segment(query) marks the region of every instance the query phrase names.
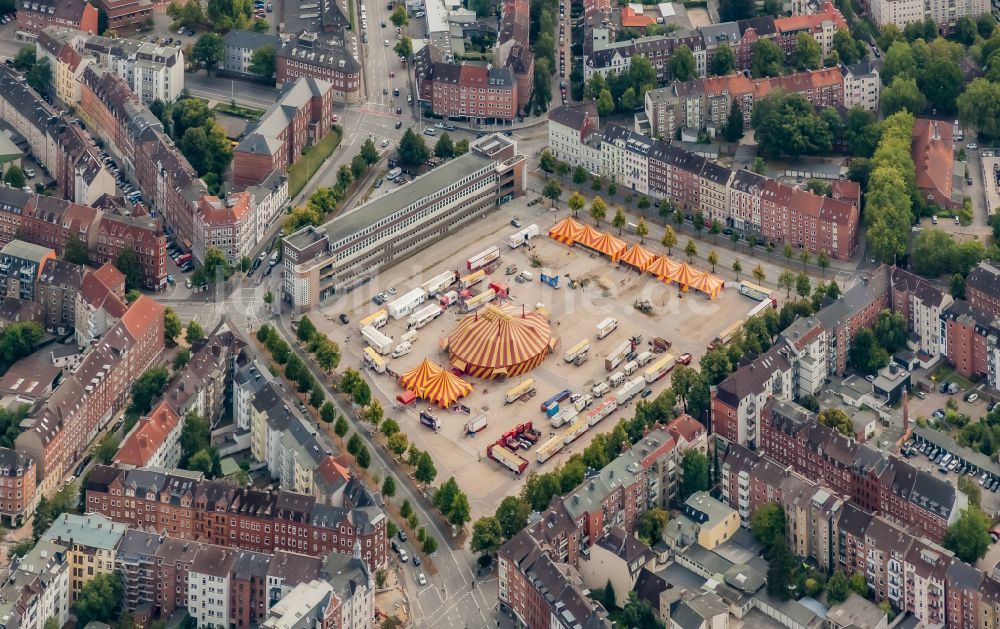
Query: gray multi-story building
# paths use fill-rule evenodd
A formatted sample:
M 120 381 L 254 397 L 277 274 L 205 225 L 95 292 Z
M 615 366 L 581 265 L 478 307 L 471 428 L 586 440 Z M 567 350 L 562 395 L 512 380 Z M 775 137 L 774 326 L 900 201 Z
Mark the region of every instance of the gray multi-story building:
M 450 161 L 389 194 L 381 196 L 319 227 L 308 226 L 285 238 L 283 298 L 299 312 L 309 310 L 334 295 L 348 292 L 370 280 L 376 273 L 451 234 L 470 222 L 490 213 L 509 200 L 522 194 L 526 188 L 526 158 L 517 153 L 515 141 L 498 134 L 487 136 L 473 142 L 468 153 Z
M 5 296 L 18 298 L 23 300 L 36 301 L 37 287 L 42 268 L 49 259 L 55 259 L 55 252 L 51 249 L 19 240 L 14 240 L 5 245 L 0 251 L 0 282 Z
M 74 329 L 75 315 L 75 306 L 77 295 L 82 286 L 86 267 L 50 257 L 44 262 L 37 287 L 38 302 L 42 305 L 45 311 L 45 327 L 51 330 Z

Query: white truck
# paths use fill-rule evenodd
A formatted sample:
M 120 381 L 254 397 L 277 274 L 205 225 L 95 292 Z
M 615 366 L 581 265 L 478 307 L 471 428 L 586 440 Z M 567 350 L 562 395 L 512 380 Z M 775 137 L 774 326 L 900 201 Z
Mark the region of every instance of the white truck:
M 418 334 L 416 330 L 409 330 L 402 334 L 400 338 L 401 342 L 409 342 L 411 343 L 417 339 Z
M 598 423 L 607 417 L 617 409 L 618 405 L 617 399 L 613 397 L 604 401 L 599 405 L 590 411 L 587 415 L 588 424 L 592 426 Z
M 388 304 L 387 307 L 388 314 L 395 320 L 399 320 L 412 314 L 414 310 L 426 300 L 426 294 L 422 288 L 414 288 Z
M 481 414 L 467 421 L 465 428 L 467 434 L 474 434 L 484 429 L 487 425 L 487 417 L 485 414 Z
M 510 235 L 508 241 L 509 247 L 513 249 L 518 247 L 527 242 L 532 238 L 538 236 L 540 232 L 537 224 L 532 224 Z
M 646 351 L 639 353 L 635 360 L 638 363 L 639 367 L 643 367 L 648 363 L 654 358 L 654 353 L 650 351 Z
M 639 366 L 638 362 L 634 360 L 625 363 L 622 367 L 622 371 L 626 376 L 630 376 L 633 373 L 638 370 Z
M 437 317 L 442 313 L 442 309 L 440 305 L 432 303 L 415 312 L 409 319 L 407 323 L 408 329 L 419 329 Z
M 606 382 L 602 381 L 594 384 L 591 389 L 592 395 L 596 398 L 602 397 L 610 391 L 610 385 Z
M 398 358 L 408 354 L 412 349 L 412 344 L 407 341 L 403 341 L 396 346 L 393 350 L 391 354 L 392 358 Z
M 622 406 L 638 394 L 645 387 L 646 383 L 644 377 L 639 377 L 624 383 L 614 394 L 614 398 L 618 406 Z
M 574 407 L 578 412 L 582 412 L 586 408 L 593 402 L 593 396 L 590 394 L 583 394 L 574 401 L 573 402 Z
M 652 383 L 660 379 L 674 367 L 675 363 L 675 357 L 668 353 L 663 356 L 648 367 L 644 373 L 645 383 Z
M 362 335 L 367 344 L 381 355 L 385 355 L 391 352 L 392 339 L 369 325 L 361 330 Z
M 626 376 L 623 372 L 619 371 L 614 373 L 608 377 L 608 381 L 609 386 L 614 387 L 620 386 L 624 381 Z
M 596 327 L 598 339 L 602 339 L 609 335 L 617 328 L 618 322 L 616 318 L 610 317 L 598 323 Z

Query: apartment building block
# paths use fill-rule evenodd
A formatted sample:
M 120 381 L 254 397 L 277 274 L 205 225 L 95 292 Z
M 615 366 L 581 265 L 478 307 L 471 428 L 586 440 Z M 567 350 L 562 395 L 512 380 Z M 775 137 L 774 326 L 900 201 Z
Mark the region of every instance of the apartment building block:
M 548 117 L 549 141 L 549 149 L 554 157 L 571 165 L 584 167 L 588 173 L 597 174 L 602 173 L 602 164 L 601 137 L 596 107 L 592 102 L 578 105 L 557 107 L 549 111 Z
M 941 339 L 943 343 L 942 352 L 950 365 L 963 377 L 986 377 L 991 384 L 996 381 L 996 373 L 997 361 L 995 355 L 1000 327 L 995 316 L 963 300 L 957 300 L 940 314 Z
M 57 98 L 63 103 L 74 104 L 79 102 L 80 94 L 78 79 L 83 69 L 94 60 L 83 55 L 77 48 L 88 36 L 78 31 L 64 28 L 47 27 L 38 33 L 36 41 L 36 58 L 48 60 L 52 73 L 52 83 Z
M 361 102 L 361 93 L 360 64 L 346 48 L 344 43 L 333 39 L 323 38 L 314 33 L 304 32 L 292 37 L 284 46 L 278 49 L 275 62 L 276 74 L 276 81 L 278 88 L 299 78 L 309 78 L 321 80 L 332 86 L 333 98 L 340 104 L 352 104 Z
M 77 296 L 82 286 L 87 269 L 81 265 L 74 264 L 58 259 L 52 258 L 46 260 L 42 268 L 37 287 L 38 301 L 45 310 L 45 328 L 52 331 L 71 330 L 75 328 L 75 309 Z
M 995 317 L 1000 316 L 1000 268 L 988 261 L 984 261 L 970 271 L 966 280 L 966 299 L 970 305 L 980 309 Z
M 233 549 L 266 552 L 278 550 L 317 555 L 333 552 L 349 555 L 353 553 L 355 542 L 360 543 L 363 561 L 372 571 L 384 567 L 387 561 L 386 518 L 374 497 L 360 480 L 352 477 L 334 504 L 322 503 L 312 496 L 280 490 L 276 492 L 241 487 L 225 481 L 207 481 L 185 472 L 141 468 L 129 470 L 99 465 L 92 471 L 86 489 L 86 509 L 133 527 L 151 528 L 168 535 L 190 540 L 195 539 Z
M 29 301 L 38 301 L 38 285 L 40 281 L 42 269 L 48 261 L 56 259 L 54 251 L 48 248 L 19 240 L 14 240 L 9 242 L 0 249 L 0 285 L 3 295 Z
M 185 368 L 168 386 L 161 399 L 168 404 L 178 416 L 183 418 L 192 413 L 206 419 L 214 429 L 221 419 L 225 410 L 225 403 L 232 393 L 235 365 L 245 345 L 244 341 L 230 330 L 227 325 L 221 324 L 207 339 L 191 344 L 192 356 Z
M 42 629 L 50 617 L 64 626 L 69 617 L 69 567 L 66 547 L 41 539 L 21 560 L 8 576 L 0 589 L 0 617 L 5 618 L 7 627 L 14 629 Z
M 491 120 L 513 120 L 518 113 L 519 87 L 513 70 L 508 67 L 493 67 L 439 62 L 430 66 L 423 77 L 418 77 L 418 82 L 429 87 L 422 87 L 421 92 L 428 90 L 430 94 L 430 106 L 433 113 L 441 116 L 464 119 L 477 124 Z
M 493 52 L 493 66 L 510 69 L 516 84 L 516 106 L 519 114 L 527 113 L 530 96 L 534 86 L 534 55 L 529 42 L 530 22 L 530 9 L 528 0 L 505 0 L 501 5 L 501 13 L 497 36 L 497 42 Z
M 61 486 L 63 480 L 96 436 L 127 403 L 134 380 L 159 360 L 164 346 L 163 331 L 164 307 L 147 296 L 142 296 L 131 304 L 121 318 L 86 355 L 80 365 L 65 378 L 43 407 L 34 415 L 32 427 L 19 434 L 15 441 L 17 450 L 34 459 L 42 493 L 46 494 Z
M 990 4 L 984 0 L 960 0 L 956 2 L 945 2 L 941 0 L 867 0 L 864 4 L 876 25 L 880 28 L 892 23 L 901 30 L 908 24 L 931 18 L 943 32 L 950 32 L 960 18 L 968 16 L 974 20 L 979 16 L 990 11 Z
M 65 513 L 56 519 L 42 535 L 42 539 L 65 547 L 70 568 L 70 601 L 76 601 L 82 589 L 98 575 L 109 575 L 115 573 L 115 554 L 117 546 L 126 530 L 126 525 L 115 523 L 100 515 L 94 514 L 80 515 Z
M 928 356 L 934 356 L 944 352 L 942 346 L 943 339 L 941 321 L 942 313 L 948 310 L 954 301 L 951 295 L 939 289 L 930 282 L 903 269 L 893 267 L 890 275 L 892 311 L 903 316 L 907 323 L 907 329 L 917 337 L 916 350 Z
M 185 65 L 184 54 L 181 48 L 176 46 L 165 46 L 155 43 L 119 38 L 114 39 L 95 35 L 85 40 L 81 48 L 82 54 L 93 57 L 99 64 L 125 81 L 143 104 L 148 105 L 154 101 L 171 102 L 176 100 L 184 88 L 184 71 Z
M 22 453 L 10 448 L 0 448 L 0 524 L 10 528 L 17 528 L 26 523 L 33 513 L 36 502 L 36 464 L 31 458 Z
M 838 66 L 843 77 L 843 106 L 847 108 L 859 107 L 864 110 L 872 112 L 878 112 L 880 105 L 880 95 L 881 81 L 879 65 L 869 59 L 849 66 L 844 64 Z
M 16 7 L 17 39 L 33 41 L 42 30 L 51 26 L 79 31 L 83 33 L 96 34 L 98 30 L 98 9 L 87 0 L 17 0 Z

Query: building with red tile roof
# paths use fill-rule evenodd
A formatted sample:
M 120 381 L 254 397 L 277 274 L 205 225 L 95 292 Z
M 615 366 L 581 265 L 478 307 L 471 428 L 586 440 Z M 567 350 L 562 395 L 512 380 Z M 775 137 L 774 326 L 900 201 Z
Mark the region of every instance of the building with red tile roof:
M 952 124 L 944 121 L 916 118 L 912 134 L 911 155 L 915 166 L 917 187 L 928 203 L 944 208 L 953 208 L 961 205 L 952 201 L 952 183 L 954 164 L 954 141 Z
M 832 198 L 842 201 L 860 209 L 861 193 L 860 183 L 849 180 L 837 180 L 832 182 L 831 181 Z
M 80 288 L 76 296 L 74 323 L 77 342 L 80 346 L 85 346 L 94 340 L 104 335 L 111 326 L 125 314 L 127 306 L 123 298 L 116 293 L 115 287 L 105 284 L 95 272 L 87 272 L 84 277 Z
M 236 263 L 244 256 L 248 256 L 256 242 L 256 229 L 253 199 L 249 192 L 244 191 L 230 194 L 223 200 L 216 196 L 204 196 L 199 200 L 195 217 L 195 238 L 193 252 L 198 259 L 204 260 L 205 252 L 211 247 L 219 249 L 230 263 Z
M 139 420 L 135 428 L 121 445 L 113 460 L 114 464 L 138 467 L 150 467 L 173 468 L 179 464 L 181 452 L 180 443 L 180 435 L 182 427 L 182 420 L 165 401 L 160 401 L 149 414 Z
M 510 68 L 448 63 L 434 63 L 427 70 L 422 80 L 431 83 L 430 93 L 431 107 L 436 115 L 482 122 L 488 119 L 512 120 L 518 111 L 518 84 Z
M 93 272 L 94 277 L 107 287 L 123 301 L 125 298 L 125 288 L 126 280 L 125 275 L 109 262 L 102 265 L 100 268 Z
M 773 20 L 778 33 L 777 42 L 788 56 L 795 52 L 798 35 L 804 32 L 810 34 L 820 46 L 822 58 L 826 58 L 829 54 L 833 47 L 833 37 L 837 30 L 849 28 L 847 23 L 842 14 L 829 0 L 825 0 L 818 12 L 807 14 L 802 14 L 779 18 Z
M 656 20 L 651 16 L 636 12 L 631 6 L 625 6 L 621 12 L 621 21 L 622 27 L 629 28 L 644 28 L 656 23 Z

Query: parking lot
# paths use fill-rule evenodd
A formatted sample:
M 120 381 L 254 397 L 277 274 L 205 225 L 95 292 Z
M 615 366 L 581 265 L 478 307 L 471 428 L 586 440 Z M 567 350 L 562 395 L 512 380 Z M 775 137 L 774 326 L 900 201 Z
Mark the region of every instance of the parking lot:
M 648 350 L 652 339 L 658 336 L 673 341 L 672 354 L 690 352 L 697 360 L 708 342 L 743 314 L 753 303 L 733 288 L 725 289 L 715 301 L 694 293 L 681 293 L 648 275 L 616 268 L 608 259 L 578 248 L 571 248 L 546 237 L 547 229 L 564 217 L 522 198 L 506 204 L 499 212 L 394 267 L 363 288 L 334 300 L 321 309 L 323 317 L 311 317 L 318 328 L 343 346 L 343 365 L 362 368 L 365 343 L 360 336 L 358 321 L 378 310 L 371 297 L 392 287 L 399 296 L 444 271 L 457 270 L 464 275 L 467 258 L 494 244 L 501 248 L 501 264 L 490 279 L 509 285 L 509 304 L 530 311 L 540 305 L 549 311 L 552 332 L 559 340 L 552 354 L 526 376 L 489 382 L 465 376 L 475 388 L 462 402 L 470 411 L 433 410 L 443 426 L 435 433 L 420 426 L 418 414 L 428 406 L 422 400 L 404 409 L 393 400 L 402 390 L 390 376 L 366 371 L 389 416 L 394 416 L 414 443 L 432 454 L 441 480 L 455 475 L 469 495 L 474 519 L 492 511 L 503 496 L 519 491 L 521 479 L 486 457 L 486 447 L 516 425 L 530 420 L 541 433 L 539 445 L 555 435 L 539 403 L 565 388 L 582 393 L 609 376 L 603 358 L 629 337 L 642 336 L 639 352 Z M 385 357 L 390 370 L 402 374 L 418 365 L 424 358 L 447 368 L 446 338 L 464 315 L 450 307 L 419 331 L 411 352 L 398 358 Z M 619 419 L 632 415 L 629 407 L 639 396 L 540 466 L 534 450 L 518 452 L 529 464 L 526 471 L 550 471 L 587 445 L 596 433 L 609 431 Z M 533 240 L 533 248 L 509 249 L 507 236 L 517 230 L 509 224 L 516 216 L 523 225 L 538 224 L 541 235 Z M 534 378 L 537 395 L 525 401 L 505 402 L 506 392 L 528 377 Z M 589 359 L 580 366 L 565 362 L 563 354 L 582 339 L 590 338 Z M 465 421 L 481 413 L 488 415 L 488 426 L 473 437 L 465 436 Z M 407 319 L 390 322 L 379 330 L 396 343 L 407 330 Z M 610 316 L 617 318 L 619 327 L 605 338 L 596 340 L 595 324 Z M 533 274 L 534 282 L 518 283 L 506 274 L 508 265 Z M 559 288 L 552 288 L 537 280 L 541 273 L 560 276 Z M 670 385 L 669 376 L 648 385 L 652 397 Z M 649 300 L 653 311 L 646 315 L 632 307 L 636 299 Z M 661 246 L 646 242 L 647 247 L 659 254 Z M 577 289 L 567 286 L 570 279 L 577 280 Z M 351 323 L 341 324 L 340 315 L 345 315 Z M 485 289 L 485 282 L 474 290 Z
M 982 501 L 981 506 L 986 513 L 992 516 L 1000 512 L 1000 475 L 994 462 L 978 452 L 951 442 L 950 447 L 944 445 L 940 437 L 947 436 L 932 429 L 922 429 L 921 433 L 939 444 L 936 446 L 919 434 L 915 434 L 912 440 L 902 450 L 910 463 L 919 469 L 943 476 L 951 483 L 957 485 L 958 478 L 964 474 L 976 481 L 982 489 Z M 986 465 L 990 465 L 991 469 L 982 469 Z

